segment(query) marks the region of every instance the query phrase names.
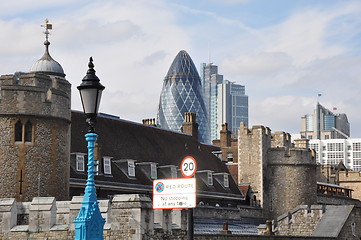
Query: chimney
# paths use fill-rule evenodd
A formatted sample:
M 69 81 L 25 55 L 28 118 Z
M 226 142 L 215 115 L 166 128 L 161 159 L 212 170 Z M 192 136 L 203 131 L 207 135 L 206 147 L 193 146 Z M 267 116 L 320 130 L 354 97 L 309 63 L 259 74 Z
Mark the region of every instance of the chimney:
M 144 125 L 148 125 L 151 126 L 156 127 L 155 118 L 151 118 L 153 119 L 143 119 L 142 122 Z
M 227 147 L 231 146 L 231 131 L 228 130 L 228 125 L 229 124 L 226 123 L 222 124 L 222 128 L 220 132 L 220 146 L 223 147 Z
M 196 139 L 198 140 L 198 124 L 196 121 L 196 113 L 190 112 L 185 112 L 184 115 L 184 122 L 182 123 L 181 132 L 186 133 L 191 135 Z

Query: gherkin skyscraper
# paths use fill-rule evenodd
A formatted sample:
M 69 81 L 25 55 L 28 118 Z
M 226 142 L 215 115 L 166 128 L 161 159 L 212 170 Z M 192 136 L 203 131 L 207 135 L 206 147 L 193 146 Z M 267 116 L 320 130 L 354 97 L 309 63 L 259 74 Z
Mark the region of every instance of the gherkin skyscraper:
M 206 143 L 210 143 L 208 120 L 204 101 L 200 77 L 194 64 L 190 56 L 186 51 L 183 50 L 178 53 L 173 62 L 165 77 L 161 94 L 160 99 L 157 117 L 157 125 L 162 128 L 176 131 L 180 131 L 185 112 L 192 112 L 196 113 L 197 122 L 199 126 L 199 141 Z

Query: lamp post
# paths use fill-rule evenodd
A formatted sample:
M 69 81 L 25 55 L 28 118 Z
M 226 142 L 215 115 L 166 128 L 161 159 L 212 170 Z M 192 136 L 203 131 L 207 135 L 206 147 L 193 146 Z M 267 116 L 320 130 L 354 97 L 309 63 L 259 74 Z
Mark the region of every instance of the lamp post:
M 94 66 L 92 57 L 90 57 L 89 68 L 86 75 L 83 79 L 81 85 L 77 87 L 80 93 L 83 109 L 86 116 L 86 121 L 89 126 L 88 132 L 85 136 L 86 140 L 88 143 L 88 175 L 82 205 L 78 215 L 74 220 L 75 228 L 75 240 L 103 240 L 103 228 L 105 223 L 105 219 L 101 215 L 96 195 L 96 191 L 94 181 L 94 154 L 95 142 L 97 139 L 97 135 L 95 132 L 95 125 L 102 92 L 105 87 L 100 84 L 100 80 L 95 74 Z

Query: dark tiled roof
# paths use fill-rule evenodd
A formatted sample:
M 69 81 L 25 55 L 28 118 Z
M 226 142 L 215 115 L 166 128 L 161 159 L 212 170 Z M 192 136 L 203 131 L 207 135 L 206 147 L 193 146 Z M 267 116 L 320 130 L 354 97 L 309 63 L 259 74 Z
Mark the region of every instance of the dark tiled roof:
M 258 231 L 257 228 L 259 224 L 264 223 L 265 220 L 261 218 L 242 218 L 238 220 L 232 220 L 210 219 L 202 219 L 194 218 L 194 230 L 195 234 L 218 234 L 223 228 L 223 223 L 226 222 L 228 223 L 228 230 L 232 232 L 232 234 L 239 235 L 245 234 L 248 235 L 257 235 Z
M 111 157 L 115 160 L 133 159 L 137 162 L 156 162 L 158 166 L 173 165 L 179 167 L 184 157 L 189 156 L 193 156 L 197 162 L 197 170 L 210 170 L 216 173 L 229 173 L 228 169 L 217 157 L 212 154 L 212 151 L 219 150 L 218 146 L 201 144 L 190 135 L 179 133 L 141 124 L 119 119 L 107 117 L 97 117 L 96 131 L 99 136 L 98 143 L 100 147 L 101 155 Z M 143 172 L 136 169 L 136 178 L 128 178 L 117 165 L 112 161 L 112 176 L 105 175 L 95 176 L 95 181 L 109 182 L 123 186 L 127 184 L 136 185 L 152 185 L 152 180 Z M 71 148 L 72 153 L 78 152 L 83 153 L 87 153 L 85 137 L 87 126 L 85 120 L 84 114 L 76 111 L 72 111 Z M 197 189 L 207 192 L 221 193 L 242 196 L 235 182 L 230 178 L 229 188 L 224 188 L 216 181 L 214 181 L 214 186 L 208 187 L 203 181 L 197 180 Z M 75 171 L 74 156 L 71 165 L 71 179 L 86 179 L 86 174 Z M 180 173 L 177 177 L 181 177 Z

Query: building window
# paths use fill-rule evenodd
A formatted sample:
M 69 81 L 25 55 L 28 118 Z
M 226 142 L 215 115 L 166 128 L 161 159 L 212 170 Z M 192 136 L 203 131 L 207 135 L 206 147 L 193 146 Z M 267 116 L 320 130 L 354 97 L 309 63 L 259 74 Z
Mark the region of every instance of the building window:
M 32 123 L 28 120 L 24 125 L 21 120 L 19 120 L 15 123 L 14 130 L 14 138 L 15 142 L 20 143 L 29 143 L 33 142 L 33 127 Z
M 151 169 L 151 178 L 153 179 L 157 179 L 157 168 L 156 164 L 152 164 L 150 165 Z
M 227 152 L 227 161 L 229 162 L 233 162 L 233 152 Z
M 99 175 L 100 171 L 99 173 L 99 160 L 94 160 L 94 173 L 95 175 Z
M 357 143 L 353 143 L 353 150 L 356 151 L 361 151 L 361 142 L 355 142 Z
M 135 177 L 135 165 L 133 161 L 129 161 L 128 164 L 128 171 L 129 177 Z
M 76 155 L 76 170 L 79 171 L 83 172 L 85 171 L 84 156 L 85 155 Z
M 224 187 L 228 188 L 229 186 L 229 178 L 228 174 L 224 174 Z
M 32 125 L 30 121 L 28 120 L 25 125 L 24 136 L 24 138 L 25 142 L 32 142 Z
M 20 120 L 18 120 L 15 125 L 15 141 L 20 142 L 22 142 L 22 124 Z
M 111 174 L 111 158 L 109 157 L 104 157 L 103 160 L 104 170 L 104 174 Z
M 207 184 L 210 186 L 214 185 L 213 184 L 213 177 L 211 172 L 208 172 L 207 175 Z

